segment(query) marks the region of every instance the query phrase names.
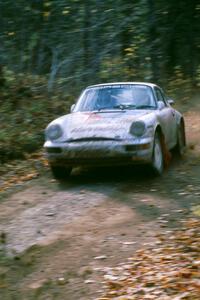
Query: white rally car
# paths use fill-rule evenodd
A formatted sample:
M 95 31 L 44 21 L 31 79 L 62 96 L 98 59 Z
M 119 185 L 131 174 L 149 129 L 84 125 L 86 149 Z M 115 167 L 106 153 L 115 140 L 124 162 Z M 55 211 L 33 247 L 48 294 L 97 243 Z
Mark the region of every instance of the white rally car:
M 45 152 L 49 162 L 53 174 L 58 180 L 69 174 L 74 166 L 92 166 L 138 164 L 149 164 L 155 174 L 162 174 L 169 151 L 175 148 L 180 155 L 183 154 L 186 145 L 185 132 L 185 125 L 183 115 L 172 107 L 173 100 L 168 100 L 161 88 L 154 84 L 138 82 L 123 82 L 119 83 L 100 84 L 87 87 L 80 96 L 76 104 L 72 105 L 71 113 L 65 115 L 56 119 L 49 124 L 45 131 L 46 140 L 44 146 Z

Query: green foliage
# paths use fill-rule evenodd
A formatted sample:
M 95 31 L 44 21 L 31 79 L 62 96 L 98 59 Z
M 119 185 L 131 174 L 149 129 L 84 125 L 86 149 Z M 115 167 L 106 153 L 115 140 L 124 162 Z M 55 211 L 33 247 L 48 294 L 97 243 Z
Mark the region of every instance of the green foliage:
M 184 77 L 184 75 L 180 67 L 176 67 L 173 75 L 170 79 L 168 83 L 168 92 L 171 97 L 177 97 L 180 99 L 181 99 L 182 104 L 183 104 L 188 101 L 191 97 L 192 93 L 192 87 L 191 80 L 188 78 Z
M 23 74 L 17 75 L 7 69 L 5 72 L 6 76 L 6 86 L 3 91 L 0 92 L 0 123 L 1 121 L 0 130 L 0 161 L 5 162 L 10 159 L 25 158 L 26 154 L 33 152 L 42 147 L 44 139 L 44 130 L 47 124 L 57 116 L 66 113 L 70 105 L 69 101 L 61 95 L 50 99 L 40 84 L 45 82 L 43 78 Z
M 83 1 L 79 0 L 58 0 L 31 1 L 21 0 L 16 1 L 6 0 L 0 2 L 0 25 L 2 30 L 0 34 L 1 49 L 0 54 L 0 62 L 11 70 L 20 73 L 43 75 L 49 80 L 45 83 L 50 94 L 57 88 L 56 83 L 58 78 L 65 78 L 65 83 L 69 89 L 75 88 L 79 90 L 81 86 L 105 80 L 112 81 L 117 77 L 127 80 L 137 79 L 154 81 L 166 85 L 174 73 L 175 67 L 180 66 L 184 78 L 188 78 L 192 85 L 198 84 L 200 59 L 199 49 L 200 45 L 200 25 L 199 21 L 200 11 L 198 1 L 183 1 L 182 5 L 171 0 L 167 1 L 138 0 L 134 1 L 128 0 L 110 0 L 106 1 L 92 0 Z M 112 67 L 107 68 L 109 58 Z M 8 79 L 12 79 L 11 73 Z

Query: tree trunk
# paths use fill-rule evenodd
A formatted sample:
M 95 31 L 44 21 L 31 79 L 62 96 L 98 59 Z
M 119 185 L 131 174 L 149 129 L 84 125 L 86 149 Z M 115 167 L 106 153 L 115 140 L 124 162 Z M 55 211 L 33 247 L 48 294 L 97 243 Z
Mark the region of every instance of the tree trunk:
M 156 12 L 155 9 L 154 0 L 148 0 L 149 22 L 148 27 L 149 25 L 149 36 L 148 40 L 149 42 L 149 55 L 151 59 L 151 63 L 152 81 L 154 82 L 158 82 L 159 80 L 159 69 L 158 46 L 158 37 L 159 39 L 158 33 L 156 28 L 157 28 Z
M 4 75 L 3 69 L 3 65 L 0 65 L 0 89 L 1 89 L 5 86 L 6 82 Z
M 84 77 L 84 83 L 86 84 L 89 82 L 90 78 L 89 74 L 90 72 L 90 61 L 91 57 L 90 44 L 90 30 L 91 24 L 90 5 L 90 1 L 85 1 L 84 6 L 84 11 L 83 30 L 83 59 Z

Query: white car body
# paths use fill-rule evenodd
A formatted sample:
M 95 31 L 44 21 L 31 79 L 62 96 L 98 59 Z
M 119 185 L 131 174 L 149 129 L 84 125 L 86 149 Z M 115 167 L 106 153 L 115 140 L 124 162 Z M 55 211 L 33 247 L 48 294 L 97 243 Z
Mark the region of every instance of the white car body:
M 86 88 L 73 108 L 71 113 L 56 119 L 47 126 L 46 131 L 46 140 L 44 146 L 46 151 L 46 155 L 52 168 L 72 167 L 81 165 L 94 166 L 100 165 L 127 164 L 143 163 L 152 164 L 153 158 L 156 154 L 155 143 L 155 136 L 158 135 L 162 152 L 162 166 L 158 173 L 162 173 L 165 157 L 165 153 L 177 146 L 184 148 L 185 144 L 185 138 L 184 119 L 181 113 L 174 109 L 170 104 L 163 92 L 161 88 L 154 84 L 138 82 L 122 82 L 96 85 Z M 93 100 L 92 95 L 93 92 L 96 101 L 102 98 L 96 94 L 107 93 L 110 98 L 118 102 L 118 104 L 109 108 L 109 101 L 107 101 L 108 107 L 104 107 L 97 109 L 93 109 L 91 104 Z M 135 108 L 131 106 L 130 95 L 139 94 L 140 101 Z M 148 99 L 151 103 L 150 107 L 141 104 L 145 96 L 145 92 L 148 92 Z M 124 96 L 129 95 L 128 105 Z M 87 100 L 89 104 L 87 108 L 83 102 Z M 119 104 L 120 100 L 124 104 Z M 182 146 L 177 144 L 182 142 Z

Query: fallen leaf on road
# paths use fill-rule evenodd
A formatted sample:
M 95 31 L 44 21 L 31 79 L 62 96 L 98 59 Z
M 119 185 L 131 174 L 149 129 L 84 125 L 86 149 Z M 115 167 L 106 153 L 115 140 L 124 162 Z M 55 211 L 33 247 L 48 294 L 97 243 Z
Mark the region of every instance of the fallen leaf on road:
M 183 226 L 179 231 L 167 231 L 158 235 L 157 234 L 158 242 L 148 246 L 147 248 L 136 251 L 134 256 L 128 259 L 128 268 L 126 263 L 114 268 L 106 268 L 104 278 L 106 282 L 106 289 L 104 294 L 97 300 L 108 299 L 112 299 L 119 300 L 124 299 L 142 300 L 149 299 L 156 300 L 160 299 L 173 300 L 199 300 L 200 290 L 200 236 L 199 232 L 200 226 L 200 220 L 193 218 L 187 221 L 184 221 Z

